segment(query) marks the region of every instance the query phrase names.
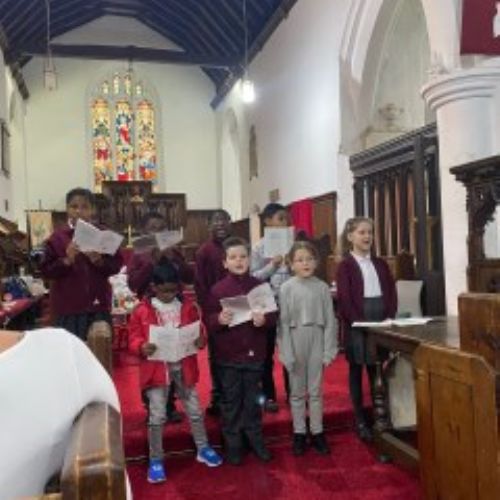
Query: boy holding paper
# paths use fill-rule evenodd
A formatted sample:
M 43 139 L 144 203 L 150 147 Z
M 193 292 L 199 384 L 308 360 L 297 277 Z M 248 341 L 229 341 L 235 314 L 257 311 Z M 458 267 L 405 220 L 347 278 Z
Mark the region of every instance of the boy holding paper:
M 262 309 L 251 311 L 249 319 L 244 322 L 235 324 L 236 310 L 232 310 L 230 304 L 235 298 L 245 296 L 263 283 L 249 274 L 249 255 L 246 242 L 239 238 L 232 237 L 224 241 L 224 266 L 228 274 L 211 288 L 206 311 L 210 334 L 213 340 L 216 367 L 221 384 L 222 392 L 221 409 L 224 437 L 228 462 L 234 465 L 240 465 L 242 458 L 242 431 L 246 436 L 250 446 L 259 459 L 266 462 L 272 458 L 271 454 L 265 446 L 262 431 L 262 415 L 259 403 L 261 382 L 266 351 L 268 330 L 276 323 L 276 312 L 264 313 Z
M 132 314 L 129 325 L 129 347 L 132 352 L 142 358 L 140 369 L 140 378 L 141 390 L 146 391 L 149 404 L 148 434 L 149 438 L 149 456 L 148 481 L 154 483 L 166 481 L 166 474 L 163 462 L 163 425 L 166 420 L 166 403 L 168 396 L 168 379 L 175 381 L 177 393 L 182 402 L 190 423 L 192 434 L 198 451 L 196 459 L 210 467 L 218 467 L 222 462 L 220 456 L 209 446 L 196 386 L 199 378 L 199 372 L 196 354 L 191 354 L 177 361 L 169 362 L 148 359 L 154 356 L 159 346 L 149 340 L 153 330 L 158 334 L 158 327 L 163 327 L 167 330 L 181 328 L 200 321 L 199 308 L 190 296 L 180 297 L 180 282 L 177 269 L 168 260 L 161 260 L 153 269 L 151 277 L 151 286 L 152 296 L 144 298 Z M 199 337 L 194 341 L 196 348 L 203 348 L 206 342 L 203 327 L 199 322 Z
M 162 258 L 168 258 L 172 264 L 176 267 L 179 272 L 181 281 L 184 285 L 191 285 L 194 280 L 193 273 L 180 251 L 173 246 L 161 251 L 155 247 L 142 251 L 134 251 L 131 260 L 127 266 L 128 284 L 131 290 L 141 298 L 148 293 L 151 275 L 154 266 Z M 162 232 L 166 229 L 166 223 L 162 215 L 159 212 L 151 211 L 144 215 L 142 222 L 142 226 L 144 230 L 144 236 Z
M 282 253 L 268 252 L 273 248 L 266 248 L 266 237 L 264 237 L 253 248 L 251 256 L 251 274 L 258 279 L 269 282 L 276 298 L 278 298 L 281 285 L 291 277 L 289 269 L 285 262 L 284 256 L 288 253 L 289 247 Z M 269 331 L 267 337 L 267 348 L 262 381 L 264 394 L 266 398 L 264 407 L 266 411 L 275 413 L 279 409 L 276 399 L 276 392 L 273 374 L 275 345 L 276 345 L 277 330 L 274 325 Z M 288 228 L 288 215 L 285 207 L 278 203 L 268 203 L 261 214 L 265 228 L 265 232 L 271 228 L 281 230 L 285 233 Z M 286 370 L 284 370 L 285 387 L 288 395 L 288 379 Z
M 112 293 L 108 278 L 118 273 L 122 265 L 122 258 L 119 250 L 113 255 L 101 254 L 94 251 L 82 252 L 73 240 L 76 225 L 79 219 L 85 222 L 90 222 L 93 213 L 94 197 L 88 189 L 76 188 L 67 193 L 66 198 L 67 224 L 54 231 L 45 244 L 41 265 L 41 271 L 44 278 L 51 280 L 51 306 L 56 326 L 64 328 L 85 340 L 90 326 L 93 322 L 103 320 L 111 324 L 111 303 Z

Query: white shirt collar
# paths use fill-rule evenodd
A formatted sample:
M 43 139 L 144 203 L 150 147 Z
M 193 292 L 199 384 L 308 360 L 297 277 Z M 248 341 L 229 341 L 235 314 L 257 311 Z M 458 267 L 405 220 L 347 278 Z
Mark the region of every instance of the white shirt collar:
M 371 257 L 370 253 L 367 254 L 363 256 L 358 255 L 351 251 L 351 255 L 355 258 L 355 260 L 359 263 L 370 261 L 371 261 Z

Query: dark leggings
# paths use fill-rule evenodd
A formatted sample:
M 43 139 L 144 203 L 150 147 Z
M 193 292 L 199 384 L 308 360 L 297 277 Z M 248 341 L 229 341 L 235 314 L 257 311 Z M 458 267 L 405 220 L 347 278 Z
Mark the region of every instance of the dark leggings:
M 366 368 L 369 379 L 372 398 L 373 400 L 373 389 L 376 371 L 375 365 L 360 365 L 362 364 L 349 363 L 349 383 L 350 395 L 357 424 L 365 422 L 363 411 L 363 401 L 362 378 L 362 374 L 363 366 L 367 367 Z

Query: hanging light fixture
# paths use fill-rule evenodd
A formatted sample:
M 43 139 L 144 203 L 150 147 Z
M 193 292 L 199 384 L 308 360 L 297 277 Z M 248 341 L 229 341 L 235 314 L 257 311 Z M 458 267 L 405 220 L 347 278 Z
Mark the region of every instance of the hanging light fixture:
M 241 95 L 243 103 L 251 103 L 255 101 L 255 89 L 253 81 L 249 79 L 248 70 L 248 32 L 247 19 L 246 0 L 243 0 L 243 15 L 244 37 L 244 68 L 243 77 L 241 83 Z
M 54 62 L 52 55 L 50 44 L 50 0 L 45 0 L 46 8 L 46 16 L 47 25 L 46 23 L 47 43 L 47 54 L 44 63 L 44 85 L 47 90 L 51 91 L 56 90 L 57 86 L 57 75 Z

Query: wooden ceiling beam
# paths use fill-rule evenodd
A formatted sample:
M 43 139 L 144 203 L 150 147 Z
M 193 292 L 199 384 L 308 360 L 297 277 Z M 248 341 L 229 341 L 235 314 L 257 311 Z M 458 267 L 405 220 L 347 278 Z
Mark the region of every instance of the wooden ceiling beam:
M 201 30 L 193 30 L 188 20 L 173 9 L 166 3 L 159 3 L 155 0 L 150 0 L 150 4 L 156 10 L 155 14 L 157 19 L 153 20 L 153 23 L 158 26 L 162 26 L 162 29 L 159 31 L 164 37 L 169 38 L 170 24 L 174 25 L 180 32 L 180 38 L 183 42 L 176 41 L 176 43 L 186 50 L 190 49 L 187 45 L 188 42 L 195 45 L 195 40 L 198 45 L 202 46 L 205 53 L 215 52 L 210 44 L 209 46 L 208 40 L 202 35 Z M 169 20 L 168 25 L 166 20 Z
M 100 60 L 127 60 L 173 64 L 198 65 L 203 67 L 220 68 L 232 67 L 238 64 L 237 58 L 212 56 L 211 55 L 195 54 L 180 51 L 161 49 L 146 48 L 131 46 L 85 45 L 51 44 L 51 52 L 54 57 L 71 58 L 78 58 Z M 45 46 L 39 45 L 17 48 L 14 54 L 11 50 L 6 52 L 5 57 L 7 63 L 11 63 L 18 60 L 20 55 L 38 56 L 42 56 L 46 54 L 47 50 Z

